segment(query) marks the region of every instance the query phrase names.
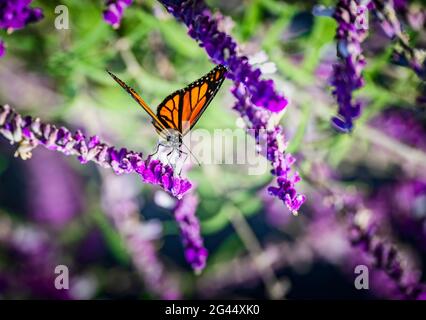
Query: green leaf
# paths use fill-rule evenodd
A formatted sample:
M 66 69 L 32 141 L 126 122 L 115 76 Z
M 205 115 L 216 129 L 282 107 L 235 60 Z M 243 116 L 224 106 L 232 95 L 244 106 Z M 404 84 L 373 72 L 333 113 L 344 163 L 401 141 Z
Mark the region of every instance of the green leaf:
M 223 229 L 230 223 L 229 219 L 229 215 L 231 214 L 233 209 L 233 205 L 225 202 L 221 208 L 216 215 L 215 215 L 211 218 L 207 220 L 201 220 L 201 226 L 203 234 L 206 235 L 213 234 L 218 232 Z
M 290 141 L 290 143 L 287 149 L 287 152 L 292 153 L 293 153 L 297 152 L 302 145 L 308 123 L 310 119 L 311 111 L 312 107 L 312 103 L 308 102 L 305 102 L 302 107 L 302 111 L 301 120 L 297 128 L 297 130 L 295 134 Z
M 253 35 L 256 30 L 257 26 L 259 25 L 261 13 L 260 4 L 259 6 L 260 2 L 259 0 L 252 0 L 247 6 L 244 12 L 245 13 L 243 18 L 241 30 L 242 28 L 242 31 L 243 39 L 247 40 L 249 38 Z
M 325 45 L 333 42 L 336 28 L 336 24 L 335 20 L 330 18 L 324 17 L 315 17 L 315 26 L 310 36 L 306 42 L 305 53 L 303 65 L 303 69 L 307 70 L 309 73 L 313 73 L 318 64 L 321 60 L 321 54 L 322 50 Z

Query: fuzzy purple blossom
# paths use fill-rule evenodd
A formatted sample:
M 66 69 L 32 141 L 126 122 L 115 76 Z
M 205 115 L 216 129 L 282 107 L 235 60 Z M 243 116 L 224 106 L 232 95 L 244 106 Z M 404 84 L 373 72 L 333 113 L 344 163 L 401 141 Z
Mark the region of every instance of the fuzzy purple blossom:
M 237 54 L 237 44 L 232 38 L 224 32 L 220 31 L 217 21 L 213 18 L 211 13 L 202 0 L 173 1 L 169 0 L 159 0 L 167 9 L 171 13 L 188 27 L 188 32 L 190 36 L 198 41 L 201 47 L 203 47 L 211 58 L 216 64 L 225 64 L 229 69 L 227 77 L 235 82 L 244 84 L 248 90 L 251 101 L 254 105 L 261 107 L 274 112 L 282 111 L 286 107 L 288 103 L 287 99 L 276 92 L 273 81 L 261 79 L 261 71 L 252 67 L 249 63 L 247 57 Z
M 196 214 L 196 210 L 198 203 L 198 196 L 191 194 L 186 194 L 177 204 L 174 213 L 175 220 L 177 221 L 180 230 L 185 252 L 185 257 L 188 262 L 196 272 L 200 272 L 205 268 L 208 252 L 203 243 L 203 239 L 201 235 L 200 224 Z
M 388 37 L 398 43 L 398 46 L 394 49 L 393 56 L 393 61 L 402 66 L 411 68 L 417 75 L 420 79 L 425 80 L 426 78 L 426 56 L 425 51 L 410 47 L 410 40 L 408 34 L 404 32 L 403 25 L 398 18 L 397 11 L 400 12 L 404 5 L 406 5 L 405 1 L 395 1 L 373 0 L 371 2 L 374 9 L 374 12 L 378 19 L 383 30 Z M 422 27 L 422 23 L 420 20 L 420 28 Z M 417 16 L 421 19 L 421 15 Z M 415 22 L 413 19 L 411 22 Z
M 116 28 L 120 25 L 125 9 L 132 4 L 132 0 L 107 0 L 106 5 L 107 6 L 103 13 L 104 20 L 111 25 Z
M 0 28 L 8 31 L 9 33 L 15 30 L 24 28 L 27 24 L 37 22 L 43 18 L 43 11 L 39 8 L 33 8 L 29 7 L 32 1 L 33 0 L 2 0 L 0 3 Z M 5 46 L 4 42 L 0 38 L 0 59 L 5 53 Z
M 58 128 L 54 125 L 43 123 L 38 118 L 34 119 L 28 116 L 24 117 L 17 113 L 7 105 L 0 107 L 0 134 L 4 136 L 11 144 L 18 144 L 18 148 L 15 154 L 25 160 L 31 158 L 31 151 L 40 144 L 48 149 L 58 151 L 68 155 L 76 155 L 82 164 L 92 161 L 105 168 L 111 168 L 117 174 L 131 173 L 136 172 L 141 177 L 143 182 L 159 186 L 177 198 L 181 198 L 185 192 L 191 188 L 191 183 L 187 180 L 175 175 L 172 167 L 168 165 L 164 165 L 158 160 L 154 160 L 149 157 L 143 160 L 142 154 L 130 151 L 124 148 L 118 150 L 114 147 L 100 141 L 98 137 L 94 136 L 88 139 L 79 130 L 74 133 L 70 132 L 67 128 L 63 127 Z
M 336 35 L 337 45 L 337 50 L 340 61 L 334 65 L 331 83 L 334 88 L 332 93 L 336 98 L 338 105 L 338 116 L 332 117 L 332 124 L 338 130 L 345 133 L 350 132 L 353 128 L 353 121 L 361 114 L 361 105 L 359 101 L 354 101 L 353 92 L 361 88 L 364 84 L 362 73 L 366 63 L 362 51 L 361 45 L 367 34 L 365 24 L 366 7 L 363 0 L 340 0 L 335 9 L 333 16 L 338 24 Z
M 295 215 L 305 200 L 305 196 L 298 194 L 294 186 L 300 179 L 296 172 L 293 176 L 290 172 L 290 168 L 295 159 L 290 155 L 285 153 L 286 144 L 284 138 L 282 126 L 270 126 L 271 112 L 280 112 L 287 106 L 288 100 L 276 92 L 273 81 L 261 79 L 261 71 L 252 67 L 249 63 L 248 58 L 237 53 L 237 44 L 229 35 L 219 30 L 219 25 L 202 0 L 190 1 L 173 1 L 159 0 L 177 19 L 182 21 L 188 28 L 189 35 L 198 41 L 201 47 L 203 47 L 214 62 L 226 65 L 228 69 L 227 77 L 235 82 L 232 91 L 237 100 L 234 108 L 248 123 L 248 129 L 253 132 L 267 131 L 267 148 L 263 151 L 273 166 L 272 174 L 277 177 L 278 187 L 271 187 L 269 190 L 271 194 L 281 199 Z

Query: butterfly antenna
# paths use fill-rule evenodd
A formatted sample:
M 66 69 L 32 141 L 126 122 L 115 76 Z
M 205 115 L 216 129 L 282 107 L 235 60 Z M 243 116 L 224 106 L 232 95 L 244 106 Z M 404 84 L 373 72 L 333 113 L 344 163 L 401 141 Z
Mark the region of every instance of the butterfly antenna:
M 197 164 L 201 167 L 201 163 L 199 161 L 192 152 L 189 148 L 189 147 L 186 146 L 183 142 L 182 140 L 182 145 L 185 146 L 185 147 L 189 152 L 192 157 L 196 160 Z

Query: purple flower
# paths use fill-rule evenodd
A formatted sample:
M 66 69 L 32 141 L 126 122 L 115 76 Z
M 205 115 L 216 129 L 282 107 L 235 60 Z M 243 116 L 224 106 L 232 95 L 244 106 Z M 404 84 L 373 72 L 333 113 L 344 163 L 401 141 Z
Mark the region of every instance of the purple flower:
M 17 143 L 19 145 L 15 155 L 20 157 L 25 160 L 31 158 L 31 151 L 40 144 L 48 149 L 58 151 L 68 155 L 76 155 L 82 164 L 92 161 L 105 168 L 111 168 L 116 174 L 120 174 L 136 172 L 141 176 L 143 182 L 155 185 L 158 185 L 171 194 L 179 199 L 192 187 L 190 182 L 175 175 L 172 167 L 168 165 L 163 165 L 160 161 L 151 159 L 150 157 L 144 160 L 141 153 L 137 153 L 123 148 L 119 150 L 105 143 L 101 142 L 97 136 L 92 137 L 88 139 L 78 130 L 73 134 L 67 128 L 63 127 L 58 128 L 54 125 L 43 123 L 38 118 L 34 119 L 28 116 L 24 118 L 7 105 L 0 107 L 0 134 L 2 135 L 13 144 Z
M 394 51 L 393 58 L 394 62 L 402 66 L 411 68 L 416 73 L 418 77 L 425 81 L 426 78 L 426 58 L 422 50 L 410 47 L 410 40 L 408 34 L 403 31 L 402 23 L 399 20 L 396 11 L 404 11 L 407 4 L 406 1 L 392 1 L 372 0 L 374 11 L 384 32 L 391 40 L 395 40 L 399 45 Z M 420 29 L 422 25 L 422 19 L 421 14 L 416 16 L 421 19 L 417 23 L 420 23 Z M 409 15 L 409 19 L 414 17 Z M 411 22 L 415 22 L 415 20 L 411 20 Z
M 106 3 L 107 8 L 104 10 L 103 15 L 105 21 L 113 26 L 113 27 L 118 28 L 120 24 L 125 9 L 132 4 L 132 0 L 107 0 Z
M 293 214 L 297 214 L 300 207 L 304 202 L 306 198 L 303 194 L 298 194 L 295 188 L 295 184 L 301 180 L 297 173 L 291 174 L 291 167 L 295 161 L 294 157 L 284 151 L 286 147 L 283 129 L 280 125 L 270 127 L 270 113 L 266 110 L 254 106 L 250 101 L 247 90 L 241 85 L 232 89 L 233 94 L 237 99 L 234 109 L 238 111 L 246 120 L 250 124 L 249 131 L 256 139 L 260 146 L 264 146 L 265 150 L 261 150 L 266 156 L 271 163 L 273 168 L 271 172 L 277 179 L 278 187 L 269 187 L 268 190 L 270 194 L 277 197 L 283 201 L 287 207 Z M 260 143 L 260 140 L 265 140 L 265 143 Z
M 5 50 L 6 51 L 4 42 L 0 39 L 0 58 L 5 54 Z
M 34 8 L 28 7 L 33 0 L 2 0 L 0 3 L 0 29 L 4 29 L 11 33 L 14 30 L 20 29 L 24 28 L 27 24 L 39 21 L 43 18 L 43 11 L 39 8 Z M 5 47 L 4 43 L 0 38 L 0 59 L 5 53 Z
M 27 24 L 39 21 L 43 18 L 43 11 L 39 8 L 33 8 L 29 7 L 32 1 L 33 0 L 3 0 L 0 4 L 0 28 L 10 30 L 10 31 L 18 29 L 24 28 Z
M 204 246 L 200 228 L 200 224 L 198 219 L 195 214 L 198 203 L 198 199 L 196 195 L 191 194 L 187 194 L 179 201 L 174 211 L 174 215 L 179 227 L 185 252 L 185 257 L 188 262 L 196 272 L 201 272 L 205 267 L 208 254 L 207 250 Z
M 353 127 L 353 120 L 359 116 L 361 111 L 361 106 L 359 102 L 354 101 L 352 95 L 354 91 L 360 88 L 364 85 L 364 81 L 362 73 L 366 63 L 362 51 L 361 45 L 365 38 L 367 33 L 363 25 L 364 23 L 365 7 L 362 0 L 340 0 L 337 5 L 333 16 L 339 25 L 336 34 L 337 46 L 337 50 L 340 60 L 333 68 L 333 77 L 331 83 L 334 88 L 333 94 L 336 98 L 338 105 L 338 116 L 332 117 L 332 124 L 338 130 L 346 133 L 351 131 Z
M 264 108 L 273 112 L 277 112 L 281 111 L 287 106 L 288 102 L 286 98 L 278 94 L 275 90 L 273 80 L 261 80 L 261 71 L 250 66 L 247 57 L 237 54 L 237 44 L 230 36 L 223 32 L 219 31 L 218 23 L 213 18 L 211 13 L 205 5 L 203 1 L 190 1 L 192 0 L 181 1 L 159 0 L 167 9 L 171 13 L 188 27 L 188 32 L 191 37 L 199 41 L 201 47 L 204 47 L 208 54 L 215 63 L 226 65 L 229 69 L 227 77 L 235 82 L 244 84 L 248 90 L 251 101 L 254 105 Z

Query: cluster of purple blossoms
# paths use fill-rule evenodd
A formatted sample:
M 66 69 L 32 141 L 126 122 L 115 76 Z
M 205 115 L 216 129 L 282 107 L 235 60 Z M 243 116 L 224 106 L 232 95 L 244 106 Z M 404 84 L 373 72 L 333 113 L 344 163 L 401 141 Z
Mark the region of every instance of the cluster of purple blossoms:
M 402 66 L 411 68 L 416 73 L 420 79 L 425 80 L 426 78 L 426 57 L 423 51 L 410 46 L 410 40 L 408 35 L 403 31 L 403 27 L 397 15 L 401 11 L 406 11 L 407 3 L 406 1 L 394 1 L 372 0 L 371 4 L 383 30 L 388 37 L 392 40 L 395 40 L 400 46 L 394 50 L 393 58 L 394 62 Z M 424 23 L 424 18 L 421 12 L 414 13 L 407 16 L 408 21 L 412 26 L 412 27 L 421 29 Z
M 12 31 L 23 28 L 29 23 L 36 22 L 43 18 L 43 14 L 41 8 L 30 8 L 29 6 L 33 0 L 3 0 L 0 4 L 0 28 Z
M 104 10 L 103 15 L 105 21 L 110 24 L 115 28 L 119 27 L 125 9 L 132 4 L 132 0 L 107 0 L 106 4 L 107 8 Z
M 208 252 L 203 243 L 203 239 L 201 236 L 200 224 L 198 219 L 195 214 L 198 203 L 198 197 L 191 193 L 184 196 L 177 204 L 174 213 L 175 220 L 177 221 L 180 230 L 185 252 L 185 257 L 188 262 L 196 272 L 200 272 L 205 268 Z
M 43 18 L 43 11 L 39 8 L 33 8 L 29 7 L 32 1 L 33 0 L 2 0 L 0 3 L 0 28 L 11 32 L 15 30 L 24 28 L 27 24 L 39 21 Z M 0 38 L 0 58 L 5 52 L 5 48 L 4 44 Z
M 8 105 L 0 106 L 0 134 L 2 135 L 13 144 L 17 143 L 19 146 L 15 154 L 25 160 L 31 157 L 31 151 L 40 144 L 48 149 L 58 151 L 68 155 L 76 155 L 82 164 L 92 161 L 105 168 L 111 168 L 117 174 L 130 173 L 135 172 L 139 174 L 144 182 L 149 184 L 158 185 L 171 194 L 179 199 L 187 191 L 191 188 L 191 183 L 187 180 L 176 176 L 172 167 L 163 165 L 159 160 L 154 160 L 149 157 L 144 160 L 141 153 L 137 153 L 123 148 L 119 150 L 105 143 L 101 142 L 97 136 L 92 137 L 88 139 L 78 130 L 73 134 L 67 128 L 63 127 L 58 128 L 53 125 L 42 123 L 39 118 L 35 119 L 28 116 L 24 118 L 13 110 Z
M 188 32 L 191 37 L 197 40 L 206 51 L 214 62 L 226 65 L 228 69 L 227 77 L 234 81 L 235 85 L 232 92 L 237 99 L 234 109 L 239 112 L 242 117 L 249 122 L 248 129 L 255 132 L 267 131 L 267 147 L 264 151 L 273 166 L 272 173 L 277 177 L 278 187 L 269 188 L 270 193 L 280 198 L 295 215 L 305 200 L 304 196 L 297 193 L 294 186 L 300 179 L 297 174 L 291 175 L 289 170 L 295 159 L 290 155 L 285 153 L 286 146 L 282 127 L 278 125 L 271 128 L 271 112 L 280 112 L 287 106 L 288 101 L 275 91 L 273 80 L 261 80 L 261 70 L 253 69 L 249 63 L 247 57 L 238 55 L 236 42 L 226 33 L 219 31 L 218 24 L 202 0 L 180 2 L 161 0 L 159 1 L 179 20 L 183 21 L 188 28 Z
M 362 73 L 366 63 L 365 59 L 362 53 L 361 45 L 367 34 L 365 26 L 365 17 L 367 8 L 364 3 L 366 1 L 356 0 L 340 0 L 335 9 L 333 16 L 339 25 L 336 33 L 337 47 L 337 51 L 341 61 L 333 66 L 333 76 L 331 83 L 334 88 L 333 94 L 336 98 L 338 105 L 338 116 L 332 117 L 332 124 L 338 130 L 346 133 L 351 131 L 353 127 L 353 120 L 359 116 L 361 111 L 361 104 L 353 99 L 353 92 L 364 85 L 364 81 Z

